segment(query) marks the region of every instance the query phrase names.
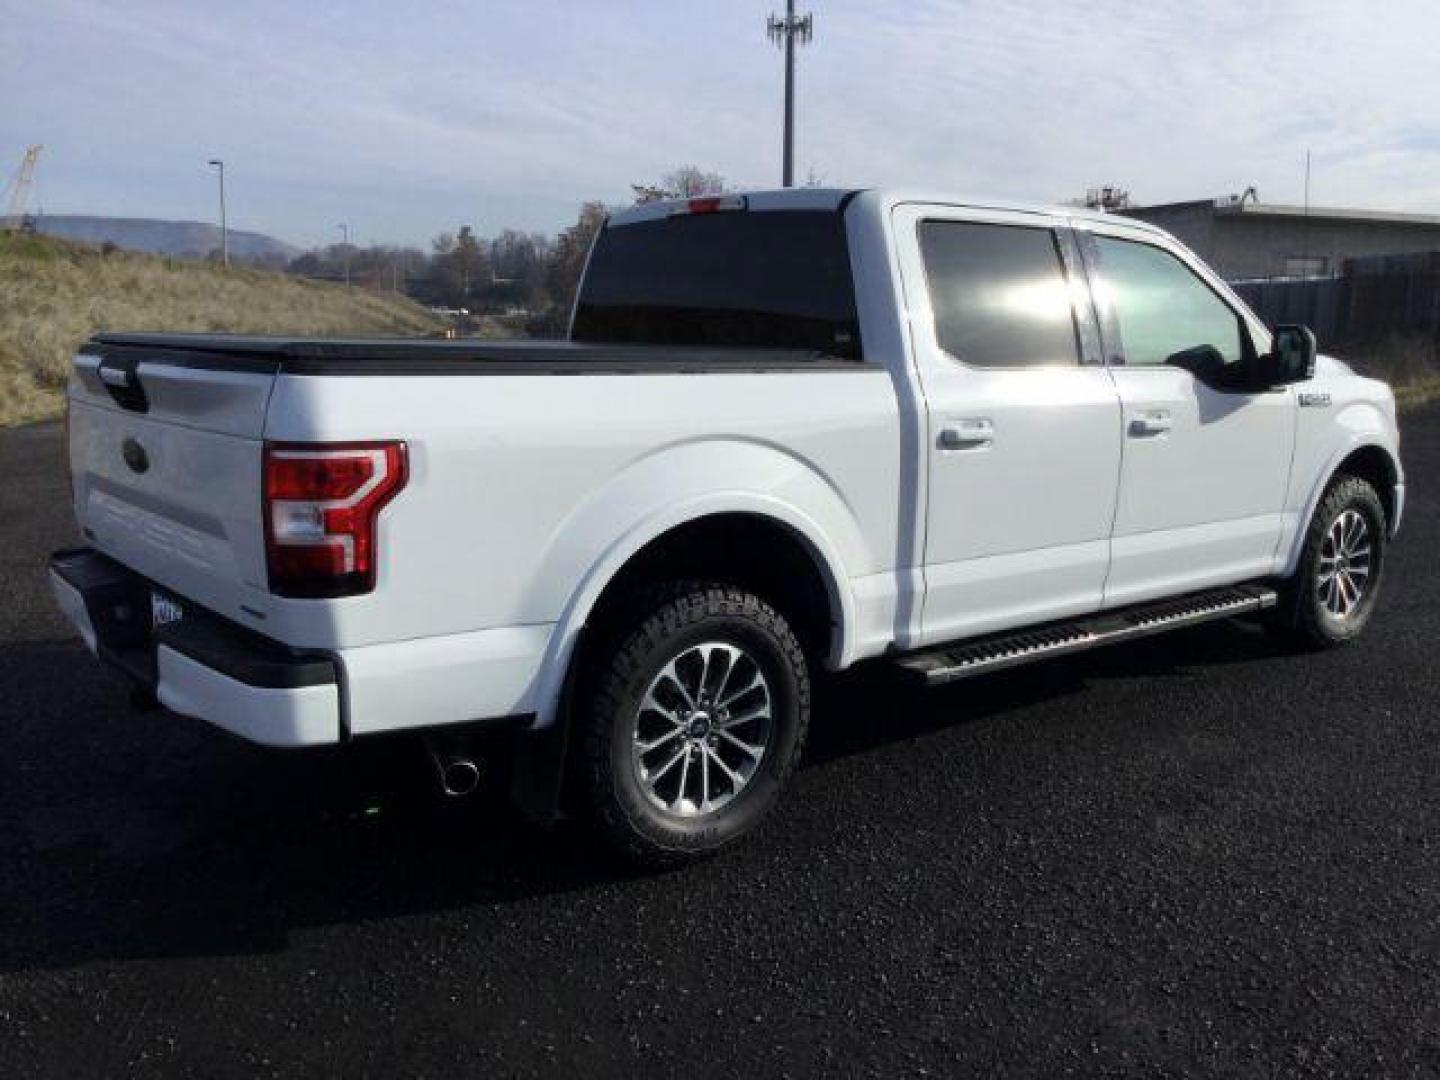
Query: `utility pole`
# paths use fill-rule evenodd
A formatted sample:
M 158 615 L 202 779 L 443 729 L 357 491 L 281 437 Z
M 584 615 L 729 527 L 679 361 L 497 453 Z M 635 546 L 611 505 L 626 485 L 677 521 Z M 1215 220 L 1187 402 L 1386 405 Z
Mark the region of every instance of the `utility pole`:
M 770 16 L 767 23 L 767 33 L 770 40 L 785 50 L 785 95 L 783 149 L 783 187 L 793 187 L 795 49 L 796 43 L 807 44 L 813 37 L 813 15 L 796 16 L 794 0 L 786 0 L 786 13 L 784 17 Z
M 1304 203 L 1305 213 L 1308 218 L 1310 203 L 1311 163 L 1311 150 L 1307 148 L 1305 163 L 1304 196 Z
M 225 179 L 225 170 L 224 161 L 220 159 L 211 159 L 207 164 L 218 169 L 220 214 L 222 238 L 222 262 L 225 268 L 229 268 L 228 245 L 228 224 L 226 210 Z
M 344 277 L 345 284 L 348 288 L 351 282 L 350 269 L 350 247 L 348 227 L 348 223 L 342 222 L 336 226 L 341 232 L 342 236 Z
M 1309 226 L 1310 212 L 1311 160 L 1311 150 L 1307 147 L 1305 162 L 1304 191 L 1304 207 L 1302 237 L 1302 265 L 1305 269 L 1305 273 L 1309 277 L 1310 253 L 1310 230 Z
M 27 228 L 26 206 L 33 184 L 35 169 L 43 146 L 37 144 L 29 147 L 24 155 L 20 166 L 12 181 L 4 190 L 5 204 L 3 215 L 0 219 L 0 230 L 11 229 L 23 230 Z

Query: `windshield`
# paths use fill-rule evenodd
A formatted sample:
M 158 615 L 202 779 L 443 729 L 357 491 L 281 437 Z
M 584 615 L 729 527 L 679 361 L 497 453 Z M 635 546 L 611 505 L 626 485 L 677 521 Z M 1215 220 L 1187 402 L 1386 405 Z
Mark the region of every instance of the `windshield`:
M 861 357 L 854 288 L 842 213 L 831 211 L 744 211 L 678 215 L 606 228 L 599 235 L 588 266 L 577 305 L 572 335 L 576 341 L 805 349 L 853 360 Z

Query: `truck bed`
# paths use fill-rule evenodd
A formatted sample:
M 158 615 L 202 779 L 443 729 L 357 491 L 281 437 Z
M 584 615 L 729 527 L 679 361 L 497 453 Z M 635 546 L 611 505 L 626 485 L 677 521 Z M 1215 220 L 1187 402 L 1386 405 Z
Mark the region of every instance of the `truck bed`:
M 165 363 L 194 368 L 315 376 L 331 375 L 580 374 L 616 373 L 864 370 L 864 362 L 834 357 L 811 350 L 735 347 L 591 344 L 568 341 L 378 338 L 329 338 L 212 334 L 104 333 L 95 335 L 81 352 L 107 359 Z

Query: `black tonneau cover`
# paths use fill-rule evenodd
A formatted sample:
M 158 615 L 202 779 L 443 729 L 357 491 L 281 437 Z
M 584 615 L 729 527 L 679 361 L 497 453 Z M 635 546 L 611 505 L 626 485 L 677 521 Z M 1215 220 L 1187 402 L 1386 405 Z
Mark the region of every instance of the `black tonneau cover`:
M 159 363 L 200 368 L 314 376 L 351 375 L 555 374 L 697 372 L 845 371 L 877 370 L 873 366 L 808 350 L 756 348 L 580 343 L 565 341 L 388 338 L 342 339 L 210 334 L 101 333 L 81 348 L 81 352 L 129 363 Z

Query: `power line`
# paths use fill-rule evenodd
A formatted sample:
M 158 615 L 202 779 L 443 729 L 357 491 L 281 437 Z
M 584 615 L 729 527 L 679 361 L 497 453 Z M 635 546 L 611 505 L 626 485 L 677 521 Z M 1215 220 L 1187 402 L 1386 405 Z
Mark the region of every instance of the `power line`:
M 813 16 L 808 13 L 803 16 L 796 16 L 794 0 L 787 0 L 786 13 L 783 18 L 771 15 L 767 22 L 767 34 L 770 40 L 785 50 L 785 98 L 783 148 L 783 187 L 793 187 L 794 113 L 795 47 L 797 42 L 802 45 L 811 42 L 813 35 Z

